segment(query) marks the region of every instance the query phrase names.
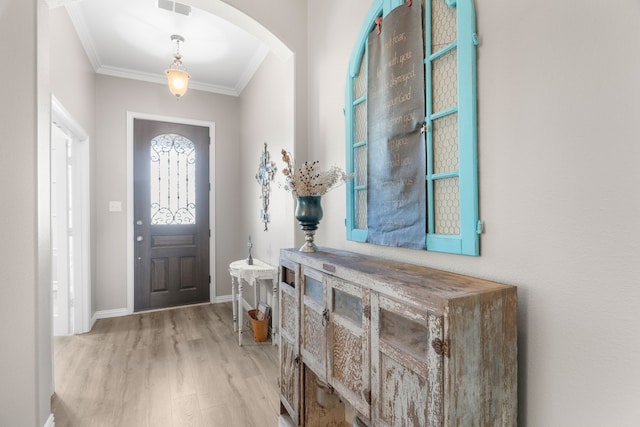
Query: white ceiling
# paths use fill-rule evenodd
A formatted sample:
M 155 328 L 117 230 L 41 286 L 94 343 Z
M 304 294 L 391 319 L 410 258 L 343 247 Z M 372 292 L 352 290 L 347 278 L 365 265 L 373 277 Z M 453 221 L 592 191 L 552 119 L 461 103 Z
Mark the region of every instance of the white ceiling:
M 267 46 L 244 30 L 208 12 L 192 7 L 189 16 L 157 7 L 159 1 L 163 1 L 171 6 L 171 0 L 49 0 L 50 6 L 64 4 L 95 71 L 102 74 L 166 84 L 164 71 L 173 60 L 177 45 L 169 38 L 174 34 L 182 35 L 186 41 L 179 45 L 183 63 L 191 77 L 189 88 L 236 96 L 240 94 L 268 53 Z

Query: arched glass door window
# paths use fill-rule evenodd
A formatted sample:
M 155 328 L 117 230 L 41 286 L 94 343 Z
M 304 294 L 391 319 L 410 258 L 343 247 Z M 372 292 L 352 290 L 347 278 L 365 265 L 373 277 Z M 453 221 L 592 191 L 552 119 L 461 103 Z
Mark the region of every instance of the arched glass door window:
M 194 142 L 184 137 L 176 134 L 163 134 L 152 139 L 150 147 L 150 193 L 151 225 L 196 224 L 196 198 L 195 185 L 196 155 Z
M 412 7 L 423 7 L 425 86 L 425 148 L 427 160 L 425 182 L 427 205 L 426 214 L 425 246 L 426 250 L 479 256 L 479 241 L 477 149 L 476 49 L 477 41 L 473 0 L 423 0 L 413 2 Z M 376 26 L 376 18 L 384 17 L 393 9 L 403 4 L 403 0 L 376 0 L 365 19 L 351 57 L 346 86 L 346 116 L 347 170 L 355 175 L 347 184 L 347 238 L 354 241 L 367 242 L 367 176 L 368 146 L 367 89 L 368 63 L 367 38 Z

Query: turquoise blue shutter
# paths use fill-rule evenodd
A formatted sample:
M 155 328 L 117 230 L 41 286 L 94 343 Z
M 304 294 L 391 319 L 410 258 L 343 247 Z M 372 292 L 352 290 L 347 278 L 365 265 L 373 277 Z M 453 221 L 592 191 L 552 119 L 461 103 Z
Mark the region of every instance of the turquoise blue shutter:
M 365 242 L 367 237 L 366 221 L 367 189 L 367 103 L 367 37 L 374 27 L 376 18 L 383 15 L 386 9 L 388 14 L 390 0 L 376 0 L 370 9 L 362 27 L 349 63 L 346 91 L 345 113 L 346 127 L 346 165 L 347 173 L 353 173 L 353 179 L 347 181 L 347 216 L 346 220 L 347 234 L 347 239 L 360 242 Z
M 428 227 L 426 239 L 426 250 L 471 255 L 479 255 L 479 236 L 476 231 L 478 218 L 476 87 L 476 53 L 475 16 L 472 0 L 451 1 L 447 0 L 426 0 L 425 15 L 426 122 L 428 126 L 427 139 L 427 168 L 426 183 L 428 202 Z

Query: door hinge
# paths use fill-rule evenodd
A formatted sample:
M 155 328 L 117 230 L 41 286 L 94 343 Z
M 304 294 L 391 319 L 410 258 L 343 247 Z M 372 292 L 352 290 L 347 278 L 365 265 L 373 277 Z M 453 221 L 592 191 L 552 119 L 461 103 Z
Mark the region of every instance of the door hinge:
M 365 317 L 365 318 L 370 319 L 371 313 L 371 306 L 369 305 L 365 305 L 363 308 L 363 313 Z
M 439 338 L 435 338 L 431 343 L 433 348 L 437 355 L 443 355 L 447 357 L 448 358 L 450 354 L 449 351 L 449 344 L 448 340 L 444 340 L 444 341 Z
M 209 283 L 211 283 L 211 275 L 208 276 Z
M 322 313 L 322 325 L 324 328 L 329 321 L 329 310 L 325 308 Z
M 483 234 L 484 230 L 484 224 L 480 219 L 477 223 L 476 231 L 478 235 Z

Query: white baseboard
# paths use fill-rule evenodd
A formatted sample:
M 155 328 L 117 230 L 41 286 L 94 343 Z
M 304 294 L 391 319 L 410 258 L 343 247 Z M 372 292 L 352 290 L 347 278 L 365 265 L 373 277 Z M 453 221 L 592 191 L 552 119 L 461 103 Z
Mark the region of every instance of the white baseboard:
M 92 319 L 92 327 L 95 320 L 100 319 L 116 317 L 125 316 L 131 314 L 127 308 L 120 309 L 114 309 L 108 310 L 96 311 Z
M 218 296 L 214 297 L 213 303 L 222 303 L 231 302 L 232 300 L 232 295 L 227 295 L 223 296 Z
M 214 303 L 221 303 L 232 302 L 232 295 L 227 295 L 223 296 L 215 297 Z M 242 306 L 247 310 L 255 308 L 251 306 L 249 302 L 244 298 L 242 298 Z
M 54 419 L 54 415 L 52 414 L 50 414 L 48 418 L 43 427 L 54 427 L 55 425 Z

